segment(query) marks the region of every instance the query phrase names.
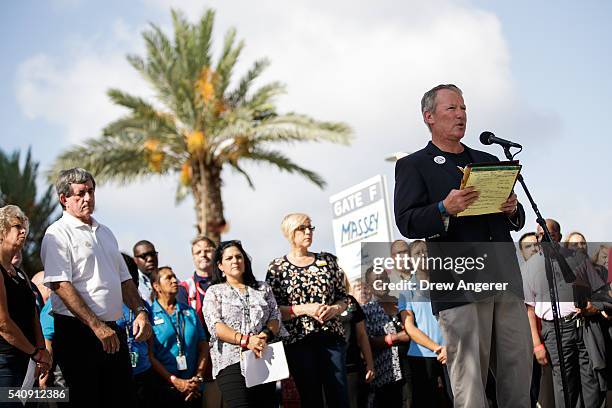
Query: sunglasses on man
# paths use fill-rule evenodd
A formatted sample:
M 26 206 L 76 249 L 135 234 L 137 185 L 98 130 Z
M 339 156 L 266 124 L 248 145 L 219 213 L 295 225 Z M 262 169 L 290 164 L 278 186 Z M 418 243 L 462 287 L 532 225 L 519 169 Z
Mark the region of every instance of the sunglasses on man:
M 135 257 L 141 259 L 141 260 L 145 260 L 150 257 L 156 258 L 158 254 L 158 252 L 156 251 L 151 251 L 141 254 L 135 255 Z

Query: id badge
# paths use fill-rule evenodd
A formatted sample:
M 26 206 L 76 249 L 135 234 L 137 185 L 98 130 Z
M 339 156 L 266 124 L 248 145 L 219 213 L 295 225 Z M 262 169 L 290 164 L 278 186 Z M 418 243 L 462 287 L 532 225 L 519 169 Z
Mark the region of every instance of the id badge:
M 132 368 L 134 368 L 137 366 L 138 358 L 138 353 L 136 352 L 130 352 L 130 359 Z
M 184 355 L 180 355 L 176 357 L 177 364 L 177 368 L 180 372 L 181 371 L 187 370 L 187 365 L 186 356 Z

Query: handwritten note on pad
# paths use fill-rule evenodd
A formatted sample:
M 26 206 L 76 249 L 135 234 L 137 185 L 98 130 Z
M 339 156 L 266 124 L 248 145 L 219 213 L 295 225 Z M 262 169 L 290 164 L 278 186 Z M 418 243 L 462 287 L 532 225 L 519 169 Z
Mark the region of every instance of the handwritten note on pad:
M 461 189 L 468 187 L 474 187 L 480 194 L 479 198 L 466 209 L 456 215 L 459 217 L 488 214 L 501 212 L 500 207 L 507 199 L 511 194 L 522 166 L 516 161 L 505 161 L 507 162 L 479 163 L 470 164 L 463 169 L 464 174 L 461 184 Z
M 285 379 L 289 377 L 289 370 L 282 341 L 270 344 L 264 349 L 262 358 L 256 358 L 253 352 L 249 350 L 243 353 L 242 358 L 242 362 L 244 369 L 246 386 L 249 388 L 253 386 L 279 380 Z

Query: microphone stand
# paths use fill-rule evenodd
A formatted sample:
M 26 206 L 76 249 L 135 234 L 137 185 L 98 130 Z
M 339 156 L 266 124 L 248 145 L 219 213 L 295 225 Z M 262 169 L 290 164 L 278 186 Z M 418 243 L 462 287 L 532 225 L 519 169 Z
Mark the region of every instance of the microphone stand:
M 565 408 L 570 408 L 570 401 L 567 383 L 567 376 L 565 364 L 563 357 L 559 316 L 558 291 L 552 263 L 553 258 L 558 262 L 564 278 L 567 283 L 571 283 L 575 281 L 575 276 L 565 259 L 559 252 L 558 247 L 558 243 L 553 242 L 550 232 L 547 227 L 546 223 L 529 191 L 520 172 L 517 178 L 530 202 L 533 210 L 536 215 L 536 221 L 540 226 L 544 233 L 541 246 L 545 259 L 545 270 L 549 288 L 550 300 L 552 308 L 553 316 L 554 329 L 559 360 Z M 504 146 L 504 152 L 508 160 L 512 161 L 513 157 L 509 150 L 509 146 Z

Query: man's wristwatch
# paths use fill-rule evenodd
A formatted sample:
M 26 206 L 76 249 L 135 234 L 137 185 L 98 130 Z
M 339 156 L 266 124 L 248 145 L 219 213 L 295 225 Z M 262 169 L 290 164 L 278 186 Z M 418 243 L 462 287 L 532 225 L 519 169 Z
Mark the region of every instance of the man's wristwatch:
M 144 312 L 148 314 L 149 314 L 149 312 L 147 308 L 143 306 L 139 306 L 135 309 L 135 313 L 137 316 L 140 312 Z

